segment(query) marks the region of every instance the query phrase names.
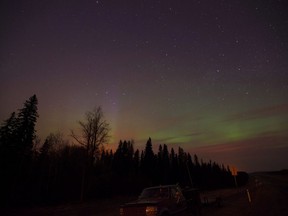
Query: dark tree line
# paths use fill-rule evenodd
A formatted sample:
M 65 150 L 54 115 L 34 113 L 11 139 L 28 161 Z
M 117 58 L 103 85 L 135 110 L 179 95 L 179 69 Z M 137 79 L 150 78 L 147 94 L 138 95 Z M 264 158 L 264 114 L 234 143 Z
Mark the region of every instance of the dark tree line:
M 143 150 L 134 149 L 134 141 L 120 141 L 118 147 L 115 152 L 102 148 L 101 141 L 107 139 L 102 135 L 108 135 L 107 123 L 102 119 L 103 113 L 99 108 L 92 112 L 87 113 L 88 121 L 80 123 L 87 133 L 81 138 L 72 133 L 74 137 L 84 145 L 71 145 L 63 139 L 61 134 L 50 134 L 41 145 L 37 140 L 35 127 L 38 116 L 37 104 L 39 103 L 35 94 L 25 102 L 23 108 L 17 112 L 13 112 L 9 118 L 2 123 L 0 130 L 0 162 L 1 174 L 0 191 L 1 205 L 23 205 L 47 203 L 55 203 L 93 198 L 125 194 L 138 194 L 144 187 L 162 184 L 173 184 L 177 183 L 183 186 L 189 186 L 208 189 L 233 186 L 234 181 L 228 168 L 211 161 L 207 162 L 199 161 L 198 157 L 185 152 L 181 147 L 177 149 L 169 149 L 166 144 L 159 145 L 158 152 L 154 154 L 151 137 Z M 86 129 L 95 128 L 90 131 Z
M 154 154 L 153 150 L 151 137 L 147 142 L 144 150 L 140 152 L 138 149 L 134 150 L 133 141 L 120 141 L 117 149 L 113 155 L 113 151 L 102 151 L 101 156 L 97 162 L 98 175 L 103 177 L 101 185 L 103 185 L 105 181 L 106 186 L 98 189 L 98 193 L 100 191 L 104 194 L 113 192 L 130 194 L 137 193 L 144 187 L 165 184 L 179 184 L 184 187 L 196 187 L 202 189 L 211 189 L 229 187 L 233 186 L 233 178 L 229 169 L 229 168 L 211 161 L 207 162 L 199 161 L 198 157 L 196 154 L 192 156 L 180 147 L 175 151 L 173 147 L 169 150 L 167 144 L 159 145 L 158 152 Z
M 20 194 L 29 193 L 24 189 L 29 187 L 29 183 L 31 180 L 31 174 L 33 170 L 33 158 L 35 139 L 36 135 L 35 126 L 38 116 L 37 107 L 38 101 L 35 94 L 24 103 L 24 107 L 18 111 L 17 115 L 14 111 L 11 115 L 2 125 L 0 129 L 0 157 L 1 179 L 1 198 L 8 200 L 13 200 Z

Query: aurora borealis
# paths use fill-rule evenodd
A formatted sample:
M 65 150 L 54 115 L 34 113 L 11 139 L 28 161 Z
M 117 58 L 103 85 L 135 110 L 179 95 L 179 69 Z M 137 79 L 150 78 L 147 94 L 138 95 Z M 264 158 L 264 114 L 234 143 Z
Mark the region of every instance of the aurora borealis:
M 69 130 L 77 128 L 77 121 L 83 119 L 85 112 L 91 110 L 96 106 L 102 106 L 105 116 L 111 127 L 111 140 L 107 148 L 115 148 L 120 140 L 135 139 L 135 148 L 143 148 L 150 136 L 154 145 L 167 143 L 170 148 L 180 146 L 192 154 L 196 154 L 205 160 L 211 159 L 221 163 L 232 164 L 242 170 L 252 171 L 285 169 L 288 164 L 288 102 L 287 98 L 288 88 L 288 5 L 286 1 L 262 0 L 249 1 L 223 0 L 184 1 L 168 0 L 117 0 L 82 1 L 54 0 L 50 1 L 22 0 L 9 0 L 1 2 L 0 77 L 1 75 L 0 118 L 1 122 L 9 117 L 10 113 L 20 108 L 26 99 L 36 93 L 39 100 L 39 116 L 37 127 L 37 133 L 43 141 L 51 132 L 61 131 L 69 140 Z

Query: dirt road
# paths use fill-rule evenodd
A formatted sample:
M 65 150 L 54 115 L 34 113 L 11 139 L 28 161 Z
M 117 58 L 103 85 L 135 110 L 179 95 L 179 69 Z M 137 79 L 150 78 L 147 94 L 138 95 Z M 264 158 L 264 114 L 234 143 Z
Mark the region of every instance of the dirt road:
M 228 197 L 224 198 L 222 207 L 210 206 L 202 208 L 202 216 L 226 216 L 230 215 L 237 216 L 283 216 L 288 215 L 288 173 L 258 173 L 251 176 L 251 181 L 247 188 L 242 188 L 237 192 Z M 246 189 L 248 189 L 251 200 L 250 203 Z
M 250 184 L 243 188 L 216 191 L 206 193 L 201 194 L 210 198 L 217 196 L 222 196 L 222 204 L 221 206 L 210 204 L 202 208 L 202 216 L 272 216 L 284 216 L 288 215 L 288 172 L 282 173 L 259 173 L 251 175 Z M 41 207 L 33 208 L 11 209 L 1 212 L 1 215 L 6 216 L 56 216 L 119 216 L 119 205 L 134 198 L 128 197 L 117 197 L 109 200 L 100 200 L 91 202 L 68 204 L 55 207 Z M 247 188 L 251 199 L 250 203 L 248 198 Z

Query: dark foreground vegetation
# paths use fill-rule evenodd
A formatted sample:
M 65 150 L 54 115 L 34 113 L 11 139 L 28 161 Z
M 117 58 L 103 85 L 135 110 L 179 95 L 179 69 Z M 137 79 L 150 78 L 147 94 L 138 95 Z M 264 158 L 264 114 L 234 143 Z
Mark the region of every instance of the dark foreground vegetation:
M 2 123 L 0 130 L 0 161 L 1 175 L 0 190 L 1 206 L 11 206 L 52 204 L 98 198 L 109 197 L 117 195 L 136 195 L 145 187 L 154 185 L 179 183 L 182 187 L 189 186 L 205 189 L 225 188 L 234 186 L 234 180 L 229 168 L 211 161 L 207 162 L 198 159 L 197 155 L 191 155 L 187 153 L 180 147 L 176 149 L 170 149 L 164 144 L 159 145 L 157 154 L 153 152 L 151 137 L 147 142 L 144 150 L 134 149 L 133 141 L 120 141 L 116 151 L 105 150 L 102 145 L 108 136 L 108 126 L 103 119 L 101 108 L 87 114 L 85 122 L 78 122 L 83 129 L 82 137 L 78 136 L 72 131 L 72 137 L 77 141 L 78 145 L 72 145 L 65 141 L 60 134 L 50 134 L 43 143 L 37 138 L 35 128 L 38 116 L 37 108 L 38 102 L 36 95 L 33 95 L 17 113 L 13 112 L 9 118 Z M 248 181 L 248 174 L 239 172 L 237 179 L 239 187 Z

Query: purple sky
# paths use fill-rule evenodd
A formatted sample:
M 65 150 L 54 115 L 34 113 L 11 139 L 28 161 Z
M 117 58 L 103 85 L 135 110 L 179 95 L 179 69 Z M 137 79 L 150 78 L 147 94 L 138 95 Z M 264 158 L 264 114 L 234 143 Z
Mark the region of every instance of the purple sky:
M 143 148 L 148 137 L 152 138 L 153 145 L 168 144 L 169 148 L 181 146 L 185 150 L 204 159 L 235 166 L 245 171 L 274 170 L 288 168 L 288 97 L 288 1 L 274 0 L 237 1 L 231 0 L 178 1 L 174 0 L 123 0 L 106 1 L 84 0 L 80 1 L 60 0 L 5 0 L 1 2 L 0 65 L 0 118 L 1 122 L 9 117 L 10 113 L 22 107 L 25 100 L 35 93 L 39 100 L 39 118 L 37 124 L 37 133 L 43 141 L 51 132 L 61 132 L 68 140 L 70 128 L 77 130 L 77 121 L 84 119 L 85 112 L 91 110 L 96 106 L 101 106 L 112 129 L 109 148 L 116 148 L 120 139 L 134 139 L 136 148 Z

